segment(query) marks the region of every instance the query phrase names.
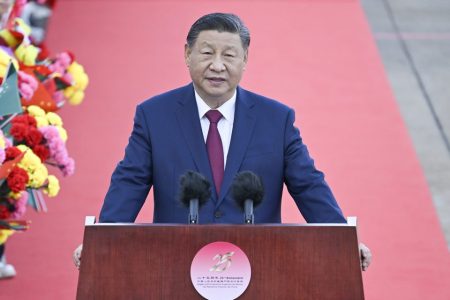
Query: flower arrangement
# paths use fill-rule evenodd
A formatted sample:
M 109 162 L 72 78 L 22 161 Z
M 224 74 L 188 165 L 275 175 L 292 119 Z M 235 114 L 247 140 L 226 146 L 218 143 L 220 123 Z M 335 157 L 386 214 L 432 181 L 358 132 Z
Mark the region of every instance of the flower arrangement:
M 74 172 L 74 160 L 69 156 L 65 144 L 67 140 L 67 133 L 63 126 L 63 122 L 60 116 L 53 112 L 46 112 L 38 106 L 32 105 L 27 108 L 27 113 L 17 116 L 11 121 L 12 125 L 9 132 L 17 143 L 22 143 L 22 148 L 26 147 L 34 153 L 43 162 L 58 167 L 62 172 L 64 176 L 71 176 Z
M 7 166 L 7 170 L 4 175 L 0 185 L 0 220 L 9 220 L 20 219 L 26 211 L 26 204 L 29 203 L 37 209 L 45 210 L 45 204 L 40 193 L 41 191 L 49 197 L 56 197 L 60 189 L 59 181 L 56 176 L 50 174 L 47 166 L 53 166 L 61 170 L 63 176 L 71 176 L 74 172 L 74 161 L 69 155 L 66 147 L 67 133 L 63 127 L 62 119 L 55 112 L 46 112 L 38 106 L 32 105 L 27 108 L 23 114 L 15 116 L 10 122 L 8 138 L 2 133 L 0 144 L 0 159 L 2 166 Z M 41 202 L 38 206 L 36 201 Z
M 46 206 L 43 194 L 53 198 L 59 194 L 60 186 L 58 178 L 52 173 L 59 170 L 63 177 L 70 176 L 75 172 L 75 161 L 69 154 L 66 144 L 68 135 L 63 125 L 63 120 L 57 112 L 67 103 L 74 105 L 81 104 L 85 96 L 84 92 L 88 85 L 89 79 L 82 65 L 78 63 L 71 52 L 67 51 L 51 56 L 45 47 L 36 45 L 30 37 L 31 28 L 20 19 L 16 18 L 7 22 L 6 28 L 0 30 L 0 245 L 4 243 L 14 230 L 22 230 L 28 227 L 27 221 L 22 220 L 28 204 L 38 211 L 46 211 Z M 26 1 L 17 1 L 13 10 L 17 16 Z M 15 107 L 19 109 L 5 110 L 3 107 Z M 13 92 L 6 94 L 11 88 Z
M 30 31 L 30 27 L 20 19 L 16 19 L 12 24 L 12 28 L 0 30 L 0 40 L 5 46 L 0 46 L 0 77 L 4 77 L 8 66 L 11 61 L 19 72 L 19 90 L 21 94 L 23 106 L 37 105 L 41 107 L 46 111 L 55 111 L 63 106 L 66 101 L 73 105 L 78 105 L 84 100 L 84 92 L 89 82 L 88 77 L 82 65 L 77 62 L 74 55 L 69 50 L 51 57 L 46 49 L 33 45 L 29 37 Z

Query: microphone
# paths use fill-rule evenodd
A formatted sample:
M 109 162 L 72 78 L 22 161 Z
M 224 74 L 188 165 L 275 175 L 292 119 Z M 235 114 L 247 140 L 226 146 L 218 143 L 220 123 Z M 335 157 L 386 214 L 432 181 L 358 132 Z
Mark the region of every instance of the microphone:
M 180 200 L 183 205 L 189 207 L 189 211 L 188 224 L 198 224 L 199 220 L 198 212 L 200 207 L 211 197 L 211 187 L 209 182 L 204 176 L 199 173 L 192 171 L 187 171 L 180 179 Z
M 260 177 L 254 173 L 250 171 L 244 171 L 237 174 L 234 179 L 231 189 L 232 189 L 232 195 L 235 200 L 242 209 L 243 209 L 245 218 L 245 224 L 254 224 L 254 219 L 253 208 L 259 205 L 262 201 L 264 194 L 264 188 Z

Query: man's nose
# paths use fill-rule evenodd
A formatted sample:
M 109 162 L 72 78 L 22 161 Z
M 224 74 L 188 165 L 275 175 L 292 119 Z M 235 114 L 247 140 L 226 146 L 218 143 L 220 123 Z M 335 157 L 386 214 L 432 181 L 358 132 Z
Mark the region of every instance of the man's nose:
M 225 66 L 220 56 L 218 56 L 218 55 L 214 57 L 213 60 L 210 65 L 210 70 L 217 72 L 221 72 L 225 70 Z

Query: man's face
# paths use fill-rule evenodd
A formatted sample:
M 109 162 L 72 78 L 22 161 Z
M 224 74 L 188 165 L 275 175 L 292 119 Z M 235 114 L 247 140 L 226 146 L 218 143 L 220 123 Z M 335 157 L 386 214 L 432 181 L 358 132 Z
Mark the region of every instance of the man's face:
M 238 33 L 220 32 L 213 30 L 201 31 L 196 41 L 192 47 L 185 46 L 185 58 L 189 71 L 197 92 L 206 103 L 213 107 L 219 106 L 232 97 L 235 90 L 241 79 L 247 60 L 247 52 L 243 47 Z

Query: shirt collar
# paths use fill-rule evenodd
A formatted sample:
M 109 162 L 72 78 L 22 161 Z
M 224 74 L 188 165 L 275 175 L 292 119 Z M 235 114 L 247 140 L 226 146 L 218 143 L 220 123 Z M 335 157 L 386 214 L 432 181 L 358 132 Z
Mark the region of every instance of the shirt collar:
M 234 118 L 236 99 L 236 91 L 235 89 L 233 96 L 219 107 L 216 109 L 224 116 L 222 117 L 228 121 L 233 122 Z M 199 118 L 201 119 L 206 116 L 204 115 L 211 109 L 206 103 L 200 96 L 194 88 L 195 93 L 195 97 L 197 104 L 199 114 Z

